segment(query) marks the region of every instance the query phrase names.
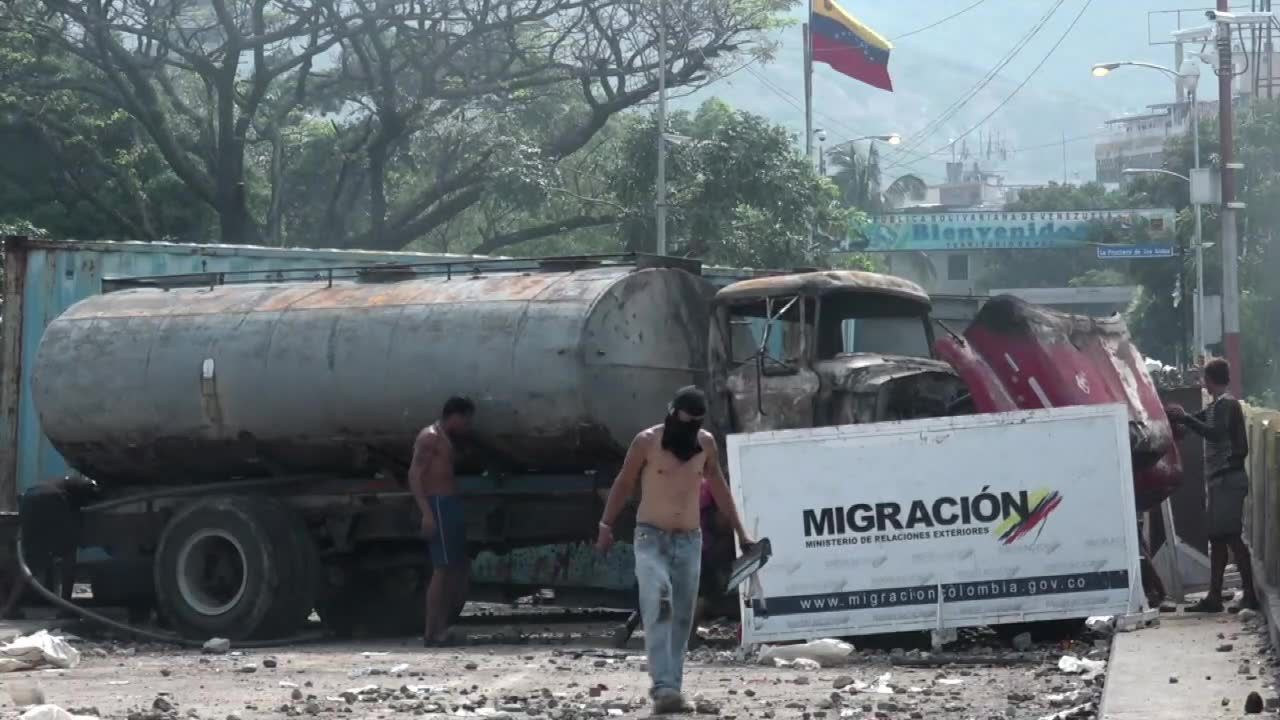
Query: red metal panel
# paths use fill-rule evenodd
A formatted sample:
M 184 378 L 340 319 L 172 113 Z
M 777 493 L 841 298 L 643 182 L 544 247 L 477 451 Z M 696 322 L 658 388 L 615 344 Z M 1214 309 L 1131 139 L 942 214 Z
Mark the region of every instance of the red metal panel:
M 1181 459 L 1162 402 L 1123 321 L 1118 317 L 1099 319 L 1069 315 L 1030 304 L 1008 295 L 990 299 L 961 338 L 943 337 L 937 343 L 937 353 L 955 367 L 973 395 L 975 406 L 980 413 L 1077 405 L 1124 403 L 1129 409 L 1131 450 L 1134 464 L 1135 492 L 1139 511 L 1154 506 L 1176 490 L 1182 479 Z

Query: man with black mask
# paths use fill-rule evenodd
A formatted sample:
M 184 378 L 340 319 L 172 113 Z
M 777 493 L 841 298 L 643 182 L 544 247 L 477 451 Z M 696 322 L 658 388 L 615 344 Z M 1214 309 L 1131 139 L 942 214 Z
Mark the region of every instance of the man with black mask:
M 722 472 L 718 450 L 712 434 L 701 428 L 706 412 L 705 395 L 691 385 L 677 391 L 663 423 L 640 432 L 632 442 L 621 469 L 614 482 L 599 525 L 597 547 L 604 552 L 613 544 L 613 523 L 639 483 L 641 492 L 634 543 L 635 565 L 655 714 L 680 712 L 686 708 L 682 692 L 683 657 L 693 621 L 701 569 L 700 488 L 704 475 L 717 506 L 728 516 L 742 545 L 750 542 Z

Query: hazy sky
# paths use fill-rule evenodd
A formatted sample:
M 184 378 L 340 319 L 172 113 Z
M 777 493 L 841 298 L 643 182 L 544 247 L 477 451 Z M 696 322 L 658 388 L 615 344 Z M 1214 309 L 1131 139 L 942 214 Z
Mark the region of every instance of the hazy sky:
M 1062 135 L 1068 137 L 1066 171 L 1072 181 L 1094 179 L 1093 139 L 1106 118 L 1143 110 L 1147 104 L 1174 100 L 1173 81 L 1154 71 L 1127 68 L 1100 80 L 1090 75 L 1092 63 L 1109 60 L 1142 60 L 1172 66 L 1172 45 L 1150 45 L 1148 37 L 1165 42 L 1178 17 L 1157 11 L 1183 9 L 1182 27 L 1204 25 L 1206 20 L 1194 0 L 1093 0 L 1068 35 L 1067 29 L 1089 0 L 986 0 L 972 10 L 937 27 L 896 41 L 890 65 L 896 93 L 881 92 L 817 65 L 815 71 L 815 125 L 827 129 L 830 143 L 861 135 L 897 132 L 909 139 L 969 92 L 1055 4 L 1062 3 L 1041 29 L 985 88 L 976 94 L 956 115 L 923 138 L 911 157 L 897 157 L 902 164 L 888 173 L 915 172 L 934 182 L 941 178 L 949 141 L 975 125 L 1010 95 L 1061 38 L 1062 42 L 1024 88 L 982 126 L 983 133 L 998 132 L 1015 152 L 1008 159 L 985 162 L 984 166 L 1005 170 L 1010 183 L 1036 183 L 1063 177 Z M 793 13 L 798 23 L 780 33 L 777 57 L 773 62 L 744 69 L 714 83 L 711 87 L 679 103 L 685 107 L 713 94 L 722 97 L 737 107 L 764 115 L 802 131 L 804 114 L 797 106 L 803 97 L 800 27 L 805 11 L 803 6 Z M 890 39 L 922 27 L 970 5 L 975 0 L 843 0 L 844 7 Z M 1201 98 L 1216 95 L 1211 71 L 1202 79 Z M 977 149 L 977 130 L 968 137 L 971 152 Z

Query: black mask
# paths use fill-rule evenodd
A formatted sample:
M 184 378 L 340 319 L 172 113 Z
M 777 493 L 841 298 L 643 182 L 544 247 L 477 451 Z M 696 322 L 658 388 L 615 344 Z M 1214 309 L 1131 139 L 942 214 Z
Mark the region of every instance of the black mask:
M 686 462 L 702 452 L 699 436 L 706 409 L 705 396 L 696 387 L 690 386 L 678 391 L 670 406 L 664 425 L 661 447 L 670 452 L 682 462 Z M 678 416 L 681 411 L 695 419 L 683 420 Z

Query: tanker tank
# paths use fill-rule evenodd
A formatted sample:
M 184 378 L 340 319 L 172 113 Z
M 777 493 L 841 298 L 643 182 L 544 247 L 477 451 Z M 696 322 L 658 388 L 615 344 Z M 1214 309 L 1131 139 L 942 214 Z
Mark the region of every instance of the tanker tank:
M 128 289 L 91 297 L 75 304 L 48 326 L 37 352 L 33 394 L 45 433 L 75 468 L 109 486 L 190 484 L 248 477 L 315 474 L 326 477 L 365 477 L 390 463 L 407 466 L 415 433 L 436 419 L 447 396 L 471 396 L 478 405 L 475 440 L 490 467 L 533 472 L 577 472 L 617 466 L 633 434 L 661 418 L 674 388 L 704 381 L 710 287 L 702 278 L 680 269 L 608 266 L 459 276 L 377 273 L 350 280 L 207 285 L 202 287 Z

